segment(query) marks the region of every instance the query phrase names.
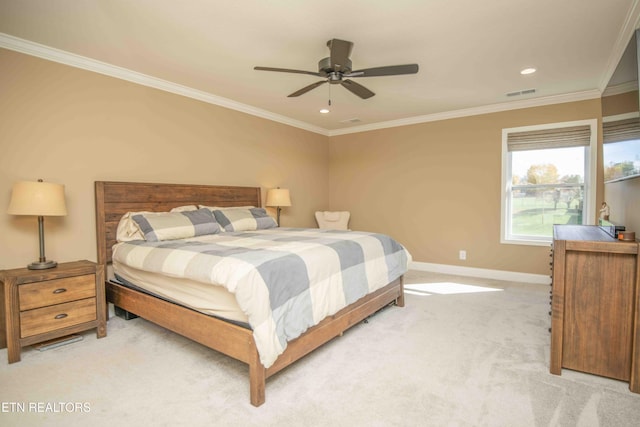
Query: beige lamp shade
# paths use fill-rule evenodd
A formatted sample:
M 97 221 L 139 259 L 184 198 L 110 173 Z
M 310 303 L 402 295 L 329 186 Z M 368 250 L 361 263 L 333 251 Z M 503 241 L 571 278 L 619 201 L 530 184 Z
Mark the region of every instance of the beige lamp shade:
M 291 206 L 290 194 L 288 189 L 283 189 L 278 188 L 274 189 L 267 190 L 266 206 L 271 207 L 276 207 Z
M 11 199 L 8 210 L 8 214 L 17 215 L 54 216 L 63 216 L 67 215 L 64 193 L 64 185 L 39 181 L 35 182 L 22 181 L 14 184 Z

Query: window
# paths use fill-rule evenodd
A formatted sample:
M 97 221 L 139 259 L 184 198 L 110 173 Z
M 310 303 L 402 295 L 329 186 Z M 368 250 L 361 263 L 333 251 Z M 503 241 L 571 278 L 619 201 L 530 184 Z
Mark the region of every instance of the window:
M 502 198 L 501 243 L 547 245 L 552 239 L 554 224 L 592 224 L 595 217 L 595 167 L 597 132 L 597 120 L 579 121 L 507 129 L 503 129 L 502 154 Z
M 640 176 L 640 119 L 636 113 L 603 118 L 603 152 L 604 178 L 605 182 L 612 182 L 634 178 Z

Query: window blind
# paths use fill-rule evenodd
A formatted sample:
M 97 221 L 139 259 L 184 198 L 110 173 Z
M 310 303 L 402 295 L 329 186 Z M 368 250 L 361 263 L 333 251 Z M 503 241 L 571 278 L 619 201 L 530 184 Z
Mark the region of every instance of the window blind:
M 510 152 L 542 149 L 572 147 L 590 146 L 591 129 L 589 125 L 580 125 L 568 127 L 509 133 L 507 137 L 507 147 Z
M 633 118 L 629 119 L 607 122 L 603 123 L 603 143 L 612 143 L 624 141 L 640 139 L 640 118 Z

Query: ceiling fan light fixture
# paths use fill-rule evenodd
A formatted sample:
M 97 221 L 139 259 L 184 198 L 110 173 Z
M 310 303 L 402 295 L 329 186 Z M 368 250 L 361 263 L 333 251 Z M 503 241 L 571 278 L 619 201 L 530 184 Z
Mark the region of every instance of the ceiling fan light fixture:
M 327 108 L 323 108 L 318 111 L 322 114 L 327 114 L 331 111 Z

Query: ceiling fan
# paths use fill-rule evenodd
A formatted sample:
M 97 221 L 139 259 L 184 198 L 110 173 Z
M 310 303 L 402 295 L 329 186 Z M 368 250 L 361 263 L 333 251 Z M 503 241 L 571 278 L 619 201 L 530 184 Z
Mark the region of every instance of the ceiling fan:
M 288 97 L 296 97 L 306 93 L 325 83 L 336 84 L 340 84 L 348 90 L 363 99 L 367 99 L 375 95 L 375 93 L 363 86 L 349 79 L 356 77 L 370 77 L 412 74 L 417 73 L 419 68 L 417 64 L 413 64 L 386 66 L 357 70 L 352 70 L 352 61 L 349 59 L 354 43 L 338 39 L 331 39 L 326 43 L 330 50 L 330 56 L 322 59 L 318 62 L 318 72 L 290 69 L 255 66 L 254 70 L 294 73 L 311 75 L 324 78 L 323 79 L 288 95 Z

